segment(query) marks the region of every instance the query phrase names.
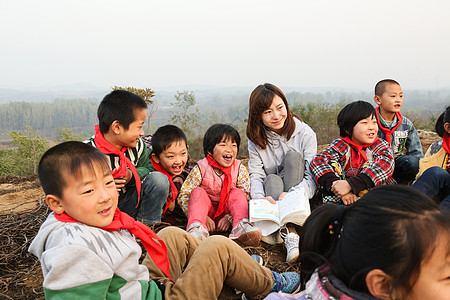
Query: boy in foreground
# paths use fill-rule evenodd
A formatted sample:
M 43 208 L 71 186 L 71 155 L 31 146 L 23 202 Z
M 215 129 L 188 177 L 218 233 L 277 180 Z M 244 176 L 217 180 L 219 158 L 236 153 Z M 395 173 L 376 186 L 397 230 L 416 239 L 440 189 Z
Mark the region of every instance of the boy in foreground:
M 80 142 L 65 142 L 51 148 L 42 156 L 38 170 L 39 178 L 45 194 L 45 201 L 52 211 L 31 244 L 29 250 L 39 258 L 44 276 L 43 286 L 46 299 L 162 299 L 163 295 L 165 299 L 216 299 L 225 283 L 245 293 L 251 297 L 264 296 L 272 291 L 295 292 L 299 287 L 300 276 L 295 273 L 278 274 L 262 266 L 252 258 L 237 244 L 222 236 L 213 236 L 202 242 L 191 235 L 176 227 L 169 227 L 162 230 L 158 236 L 147 226 L 139 222 L 117 209 L 118 195 L 106 158 L 99 150 Z M 147 251 L 146 264 L 148 269 L 139 263 L 141 249 L 134 239 L 139 238 Z
M 412 122 L 400 113 L 403 102 L 403 93 L 400 85 L 397 81 L 390 79 L 385 79 L 378 82 L 375 87 L 375 92 L 374 101 L 378 106 L 376 109 L 376 116 L 379 128 L 377 136 L 389 142 L 394 153 L 395 163 L 393 177 L 399 184 L 410 184 L 414 179 L 419 169 L 419 161 L 423 156 L 422 146 L 416 130 Z
M 95 135 L 84 142 L 97 148 L 108 156 L 115 184 L 119 192 L 119 209 L 137 220 L 150 226 L 161 221 L 161 210 L 167 198 L 169 189 L 169 182 L 163 174 L 154 171 L 149 158 L 149 151 L 141 138 L 144 134 L 143 127 L 147 114 L 147 105 L 141 97 L 128 91 L 116 90 L 104 97 L 99 106 L 97 111 L 99 123 L 95 128 Z

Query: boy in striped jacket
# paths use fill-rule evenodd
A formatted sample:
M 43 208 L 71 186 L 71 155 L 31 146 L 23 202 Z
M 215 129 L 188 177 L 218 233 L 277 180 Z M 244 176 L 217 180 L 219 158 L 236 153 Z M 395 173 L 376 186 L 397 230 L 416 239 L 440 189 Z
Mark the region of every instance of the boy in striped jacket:
M 169 194 L 169 182 L 166 176 L 159 172 L 155 171 L 150 161 L 148 149 L 141 138 L 144 134 L 143 127 L 147 114 L 147 105 L 141 97 L 129 91 L 115 90 L 104 97 L 99 106 L 97 112 L 99 123 L 95 128 L 95 135 L 84 142 L 95 147 L 108 156 L 111 170 L 116 187 L 119 192 L 119 209 L 139 221 L 150 226 L 161 221 L 161 211 Z

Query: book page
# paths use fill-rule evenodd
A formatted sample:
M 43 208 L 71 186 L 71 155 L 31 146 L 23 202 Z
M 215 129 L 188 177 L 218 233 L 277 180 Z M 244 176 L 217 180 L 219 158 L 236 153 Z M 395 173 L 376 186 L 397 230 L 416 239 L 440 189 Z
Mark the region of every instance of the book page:
M 304 212 L 307 217 L 310 213 L 310 209 L 309 200 L 306 196 L 303 188 L 289 193 L 280 201 L 278 201 L 280 217 L 281 220 L 290 214 L 294 212 Z
M 261 220 L 272 220 L 277 223 L 281 222 L 280 221 L 280 216 L 279 212 L 278 203 L 273 204 L 269 201 L 265 199 L 251 199 L 249 209 L 250 221 L 253 222 Z

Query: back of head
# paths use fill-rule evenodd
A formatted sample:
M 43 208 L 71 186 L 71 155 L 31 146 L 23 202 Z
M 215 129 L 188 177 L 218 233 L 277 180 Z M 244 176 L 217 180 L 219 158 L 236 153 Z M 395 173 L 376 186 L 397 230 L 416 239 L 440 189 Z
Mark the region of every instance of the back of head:
M 46 195 L 52 194 L 58 197 L 62 197 L 62 192 L 66 185 L 65 177 L 64 174 L 71 174 L 75 178 L 79 178 L 83 166 L 93 170 L 93 164 L 96 163 L 100 164 L 106 170 L 110 170 L 106 156 L 98 149 L 84 143 L 76 141 L 69 141 L 56 145 L 45 152 L 40 161 L 38 168 L 38 175 L 43 189 Z
M 373 106 L 369 102 L 358 100 L 360 101 L 355 101 L 346 105 L 339 113 L 337 117 L 337 124 L 340 130 L 340 136 L 343 137 L 349 136 L 351 139 L 352 135 L 353 128 L 360 120 L 365 119 L 371 116 L 375 116 L 375 110 Z
M 421 263 L 431 255 L 437 241 L 441 236 L 450 236 L 450 218 L 448 212 L 440 211 L 436 203 L 425 195 L 415 189 L 401 185 L 391 185 L 374 188 L 370 191 L 357 202 L 350 206 L 337 206 L 332 204 L 324 205 L 314 210 L 305 223 L 301 238 L 303 256 L 301 260 L 304 280 L 308 280 L 313 269 L 326 262 L 330 265 L 332 272 L 350 288 L 359 291 L 369 293 L 365 281 L 367 273 L 374 269 L 380 269 L 392 277 L 391 290 L 402 289 L 410 291 L 420 273 Z M 311 252 L 316 254 L 311 256 Z
M 147 103 L 139 96 L 130 92 L 122 90 L 114 90 L 103 98 L 98 108 L 97 113 L 99 124 L 100 132 L 104 134 L 108 131 L 111 124 L 116 120 L 126 129 L 128 129 L 130 124 L 135 120 L 135 112 L 139 109 L 147 109 Z
M 267 142 L 267 137 L 261 117 L 262 113 L 270 107 L 275 96 L 280 97 L 284 103 L 287 113 L 287 117 L 284 125 L 281 131 L 281 135 L 286 135 L 289 140 L 295 129 L 295 125 L 293 115 L 290 110 L 287 99 L 283 92 L 276 86 L 269 83 L 258 85 L 251 93 L 249 100 L 249 112 L 246 133 L 248 138 L 254 143 L 265 149 Z
M 203 148 L 205 157 L 210 153 L 212 154 L 215 146 L 222 141 L 225 136 L 225 140 L 230 139 L 237 144 L 237 150 L 239 153 L 240 141 L 240 135 L 238 131 L 232 126 L 228 124 L 214 124 L 207 130 L 204 136 L 203 141 Z
M 450 106 L 448 106 L 444 112 L 440 115 L 436 121 L 435 127 L 435 131 L 437 132 L 440 137 L 443 137 L 445 132 L 444 125 L 446 123 L 450 123 Z
M 169 147 L 175 142 L 179 142 L 183 141 L 187 144 L 187 139 L 185 133 L 178 127 L 174 125 L 165 125 L 158 128 L 157 130 L 153 135 L 151 140 L 152 148 L 152 153 L 159 157 L 160 154 Z
M 383 94 L 386 88 L 386 85 L 393 84 L 400 85 L 398 82 L 392 79 L 383 79 L 376 84 L 375 87 L 374 91 L 375 95 L 381 97 Z

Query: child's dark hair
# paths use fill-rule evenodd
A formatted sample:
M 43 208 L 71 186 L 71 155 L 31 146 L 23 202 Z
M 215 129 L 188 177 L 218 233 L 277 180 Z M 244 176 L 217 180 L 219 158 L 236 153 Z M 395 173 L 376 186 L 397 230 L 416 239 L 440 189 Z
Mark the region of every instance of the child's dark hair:
M 81 175 L 81 170 L 83 166 L 88 170 L 93 170 L 94 163 L 100 164 L 104 169 L 109 171 L 109 167 L 107 157 L 101 151 L 96 148 L 81 142 L 75 141 L 70 141 L 68 142 L 64 142 L 53 147 L 46 151 L 39 162 L 38 171 L 39 180 L 46 195 L 51 194 L 61 198 L 63 190 L 67 184 L 66 179 L 63 173 L 73 175 L 77 180 Z
M 381 97 L 385 90 L 386 86 L 386 85 L 391 84 L 395 84 L 400 86 L 400 84 L 396 81 L 392 79 L 384 79 L 380 81 L 375 85 L 375 89 L 374 91 L 376 96 L 377 96 Z
M 369 293 L 365 281 L 367 273 L 374 269 L 379 269 L 392 277 L 391 290 L 401 290 L 409 292 L 419 276 L 421 264 L 432 256 L 437 240 L 447 236 L 448 250 L 450 256 L 450 214 L 446 211 L 440 210 L 436 203 L 424 194 L 410 187 L 402 185 L 388 185 L 375 188 L 371 190 L 353 205 L 349 206 L 339 206 L 332 204 L 327 204 L 315 209 L 305 222 L 301 236 L 301 251 L 302 255 L 300 259 L 303 284 L 309 279 L 314 269 L 324 263 L 328 263 L 334 275 L 341 280 L 350 288 L 359 291 Z
M 337 117 L 337 124 L 340 130 L 340 136 L 344 137 L 348 136 L 352 139 L 352 134 L 353 128 L 360 120 L 365 119 L 371 116 L 375 117 L 375 110 L 373 106 L 368 102 L 359 100 L 361 101 L 355 101 L 346 105 L 339 113 Z
M 436 121 L 435 127 L 435 131 L 437 132 L 440 137 L 443 137 L 445 132 L 444 125 L 446 123 L 450 123 L 450 106 L 448 106 L 444 112 L 440 115 Z
M 139 96 L 130 92 L 122 90 L 115 90 L 105 96 L 98 107 L 97 114 L 99 122 L 99 126 L 100 132 L 104 134 L 108 131 L 111 124 L 116 120 L 126 129 L 128 129 L 130 124 L 135 121 L 136 116 L 135 115 L 137 109 L 147 109 L 147 103 Z
M 178 127 L 174 125 L 165 125 L 160 127 L 159 127 L 153 135 L 151 140 L 152 148 L 152 153 L 159 157 L 160 154 L 169 147 L 175 142 L 179 142 L 184 141 L 187 146 L 187 139 L 185 133 Z
M 207 130 L 204 136 L 203 141 L 203 146 L 205 157 L 210 153 L 212 154 L 215 146 L 223 140 L 230 139 L 237 144 L 238 151 L 239 153 L 240 141 L 240 136 L 237 130 L 233 126 L 226 124 L 214 124 Z

